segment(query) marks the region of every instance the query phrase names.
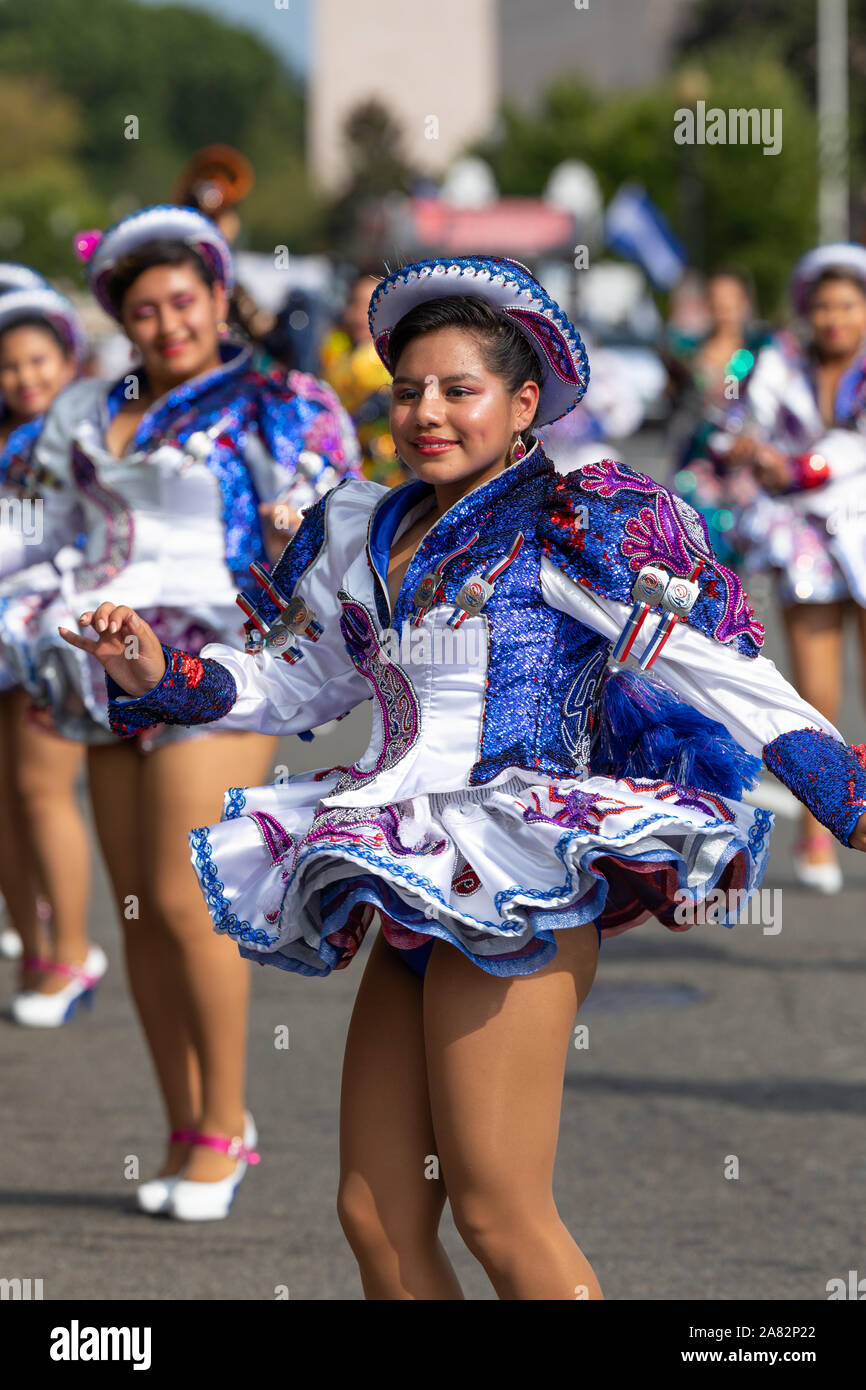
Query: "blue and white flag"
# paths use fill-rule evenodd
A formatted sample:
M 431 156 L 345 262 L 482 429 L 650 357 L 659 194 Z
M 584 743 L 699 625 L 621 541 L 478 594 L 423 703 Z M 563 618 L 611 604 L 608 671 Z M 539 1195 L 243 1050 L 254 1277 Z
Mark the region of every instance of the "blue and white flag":
M 632 182 L 620 187 L 607 209 L 605 219 L 605 238 L 608 246 L 622 256 L 639 264 L 657 289 L 669 289 L 679 281 L 687 265 L 687 257 L 684 247 L 675 236 L 666 220 L 641 186 Z

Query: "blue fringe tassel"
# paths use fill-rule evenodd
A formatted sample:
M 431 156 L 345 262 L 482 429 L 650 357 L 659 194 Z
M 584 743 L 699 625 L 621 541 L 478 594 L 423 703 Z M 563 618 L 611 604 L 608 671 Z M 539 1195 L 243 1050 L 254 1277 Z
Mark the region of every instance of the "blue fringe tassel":
M 707 790 L 738 800 L 746 789 L 755 786 L 761 769 L 761 759 L 747 753 L 722 724 L 708 718 L 680 700 L 666 688 L 630 671 L 608 673 L 601 695 L 591 759 L 591 772 L 608 775 L 662 779 L 679 785 Z

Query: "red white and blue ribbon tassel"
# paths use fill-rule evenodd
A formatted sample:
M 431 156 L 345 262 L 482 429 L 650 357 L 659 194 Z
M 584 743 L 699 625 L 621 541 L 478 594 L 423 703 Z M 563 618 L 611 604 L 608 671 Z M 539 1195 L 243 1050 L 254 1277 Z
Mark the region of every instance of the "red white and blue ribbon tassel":
M 646 565 L 639 574 L 632 589 L 633 607 L 608 658 L 606 679 L 602 688 L 590 762 L 591 771 L 605 775 L 660 779 L 740 799 L 744 790 L 754 784 L 760 772 L 760 760 L 747 753 L 721 724 L 679 700 L 673 691 L 646 676 L 679 621 L 683 621 L 699 597 L 699 563 L 688 578 L 672 576 L 660 568 Z M 660 620 L 639 657 L 634 650 L 636 641 L 652 609 L 661 609 Z
M 447 565 L 458 556 L 470 548 L 479 538 L 480 533 L 476 532 L 468 541 L 442 558 L 433 570 L 424 574 L 416 587 L 412 607 L 412 626 L 419 627 L 430 609 L 443 594 L 442 577 Z
M 286 600 L 274 583 L 270 575 L 259 562 L 253 562 L 249 568 L 252 575 L 278 610 L 278 615 L 270 624 L 242 591 L 235 600 L 248 619 L 244 625 L 247 636 L 245 650 L 249 653 L 271 650 L 291 665 L 303 658 L 303 652 L 292 639 L 301 633 L 311 641 L 317 641 L 323 630 L 314 613 L 298 596 Z
M 488 565 L 481 576 L 468 580 L 461 588 L 455 598 L 456 611 L 448 618 L 448 626 L 457 629 L 467 617 L 479 614 L 492 594 L 494 583 L 518 555 L 524 544 L 524 534 L 519 530 L 513 537 L 509 550 L 506 555 Z

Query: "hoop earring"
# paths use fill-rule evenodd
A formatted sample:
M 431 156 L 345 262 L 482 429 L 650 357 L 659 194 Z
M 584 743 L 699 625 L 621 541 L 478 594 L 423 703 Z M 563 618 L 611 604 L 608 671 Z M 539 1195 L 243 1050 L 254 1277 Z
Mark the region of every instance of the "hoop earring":
M 522 460 L 526 455 L 527 451 L 526 446 L 519 433 L 509 451 L 509 460 L 510 464 L 515 464 Z

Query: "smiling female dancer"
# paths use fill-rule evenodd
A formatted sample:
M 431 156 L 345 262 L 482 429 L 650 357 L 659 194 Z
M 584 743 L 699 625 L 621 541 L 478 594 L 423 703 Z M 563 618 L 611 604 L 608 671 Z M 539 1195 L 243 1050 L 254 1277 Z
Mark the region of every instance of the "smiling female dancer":
M 791 285 L 793 304 L 805 328 L 802 339 L 784 332 L 760 352 L 741 406 L 730 411 L 739 433 L 725 436 L 730 465 L 746 465 L 761 483 L 754 501 L 742 511 L 737 525 L 750 569 L 769 568 L 775 577 L 797 689 L 829 719 L 837 718 L 842 693 L 843 635 L 846 615 L 855 617 L 863 681 L 866 687 L 866 247 L 832 243 L 809 252 L 795 267 Z M 843 880 L 832 839 L 805 807 L 794 862 L 795 876 L 805 885 L 826 893 L 840 890 Z
M 90 286 L 103 307 L 121 323 L 143 365 L 114 384 L 86 380 L 69 389 L 48 415 L 34 455 L 59 481 L 45 504 L 43 544 L 48 554 L 73 532 L 73 518 L 82 516 L 88 544 L 78 566 L 64 573 L 61 594 L 44 614 L 36 662 L 51 691 L 53 717 L 58 731 L 87 741 L 89 781 L 95 821 L 123 926 L 129 982 L 160 1084 L 171 1130 L 168 1152 L 159 1176 L 138 1188 L 139 1206 L 187 1220 L 225 1218 L 256 1141 L 243 1101 L 248 970 L 228 943 L 214 936 L 184 850 L 186 832 L 217 812 L 224 784 L 253 768 L 263 777 L 276 745 L 273 737 L 257 732 L 162 729 L 133 743 L 120 740 L 109 728 L 104 683 L 92 663 L 59 639 L 56 626 L 115 592 L 141 608 L 163 639 L 195 650 L 208 641 L 242 644 L 243 630 L 234 594 L 253 563 L 266 561 L 259 507 L 280 507 L 285 531 L 299 523 L 299 512 L 355 466 L 359 449 L 347 417 L 328 388 L 298 373 L 263 376 L 249 367 L 250 350 L 223 339 L 223 322 L 233 273 L 229 246 L 211 221 L 191 209 L 156 207 L 134 213 L 103 235 L 82 235 Z M 93 975 L 78 980 L 79 993 L 93 989 Z
M 677 931 L 676 901 L 703 902 L 711 889 L 754 890 L 767 864 L 770 815 L 738 799 L 763 758 L 848 845 L 866 848 L 866 749 L 854 750 L 758 653 L 763 634 L 734 575 L 715 561 L 696 512 L 649 478 L 604 460 L 560 477 L 529 431 L 575 407 L 587 386 L 587 357 L 571 323 L 527 270 L 509 259 L 469 258 L 413 265 L 384 279 L 371 298 L 370 330 L 393 377 L 392 436 L 416 479 L 390 491 L 367 480 L 344 482 L 310 510 L 268 580 L 264 598 L 243 598 L 250 625 L 247 655 L 215 643 L 195 657 L 163 645 L 139 614 L 112 599 L 80 616 L 97 638 L 64 632 L 69 644 L 96 657 L 107 671 L 113 726 L 127 736 L 159 719 L 288 733 L 349 709 L 372 693 L 377 716 L 369 749 L 354 766 L 299 775 L 278 786 L 230 790 L 223 821 L 191 834 L 193 858 L 217 930 L 235 938 L 243 957 L 315 977 L 349 965 L 376 911 L 383 925 L 367 960 L 348 1035 L 342 1085 L 339 1215 L 370 1299 L 457 1299 L 463 1296 L 437 1233 L 446 1196 L 459 1231 L 503 1299 L 601 1298 L 598 1278 L 558 1216 L 551 1185 L 572 1021 L 595 977 L 598 943 L 653 915 Z
M 31 656 L 38 613 L 59 589 L 60 571 L 50 563 L 31 568 L 31 544 L 37 537 L 42 496 L 51 479 L 32 466 L 32 453 L 48 407 L 77 374 L 86 349 L 83 326 L 74 305 L 27 266 L 0 264 L 0 610 L 0 878 L 0 884 L 23 957 L 18 991 L 13 998 L 10 1011 L 15 1022 L 35 1026 L 64 1022 L 68 1014 L 63 1002 L 71 977 L 89 960 L 92 968 L 105 963 L 100 947 L 89 947 L 86 925 L 90 857 L 87 833 L 77 800 L 76 785 L 83 761 L 82 745 L 57 738 L 37 717 L 33 701 L 40 693 Z M 26 568 L 24 591 L 16 571 Z

